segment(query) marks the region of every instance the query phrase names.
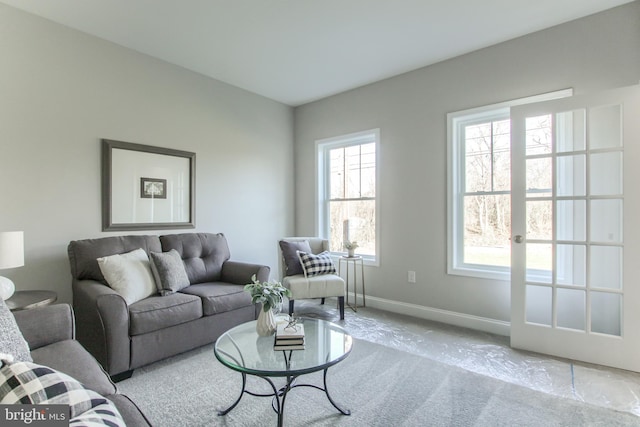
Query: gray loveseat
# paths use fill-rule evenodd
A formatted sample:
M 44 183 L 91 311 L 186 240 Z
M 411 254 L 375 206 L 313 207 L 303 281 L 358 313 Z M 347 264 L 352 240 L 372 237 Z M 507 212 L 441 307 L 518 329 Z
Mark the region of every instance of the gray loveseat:
M 224 332 L 235 325 L 256 319 L 259 307 L 252 303 L 249 294 L 243 290 L 245 284 L 250 283 L 254 274 L 261 281 L 268 281 L 270 270 L 268 266 L 231 261 L 227 242 L 224 234 L 184 233 L 159 236 L 151 235 L 123 236 L 71 241 L 68 248 L 72 279 L 73 305 L 77 322 L 76 335 L 78 340 L 101 364 L 115 381 L 130 376 L 133 369 L 188 350 L 213 342 Z M 101 257 L 130 252 L 140 248 L 147 252 L 167 252 L 174 249 L 180 254 L 190 285 L 177 292 L 164 296 L 157 294 L 128 305 L 120 295 L 107 285 L 96 260 Z
M 67 304 L 57 304 L 55 305 L 14 312 L 14 316 L 21 332 L 29 346 L 34 363 L 46 366 L 69 375 L 80 382 L 87 388 L 97 392 L 111 401 L 118 409 L 128 427 L 145 426 L 150 426 L 149 422 L 140 410 L 127 396 L 117 393 L 116 387 L 94 358 L 74 339 L 74 317 L 71 307 Z

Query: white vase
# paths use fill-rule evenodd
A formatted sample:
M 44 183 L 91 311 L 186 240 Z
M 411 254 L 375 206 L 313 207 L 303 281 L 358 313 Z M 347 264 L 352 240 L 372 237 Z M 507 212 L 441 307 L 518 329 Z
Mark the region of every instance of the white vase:
M 355 248 L 351 249 L 347 249 L 348 253 L 348 257 L 351 258 L 353 258 L 355 255 Z
M 9 279 L 5 277 L 0 277 L 0 297 L 2 300 L 6 300 L 11 297 L 14 293 L 15 291 L 15 287 L 13 282 Z
M 259 336 L 270 336 L 275 332 L 276 328 L 276 323 L 275 316 L 272 310 L 270 309 L 265 312 L 263 307 L 261 307 L 258 317 L 256 325 L 256 330 Z

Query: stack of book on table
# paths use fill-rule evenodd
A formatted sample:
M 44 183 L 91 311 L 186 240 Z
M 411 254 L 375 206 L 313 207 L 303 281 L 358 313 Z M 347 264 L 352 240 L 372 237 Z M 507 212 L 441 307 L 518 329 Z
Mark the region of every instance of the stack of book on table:
M 277 325 L 274 344 L 274 350 L 278 351 L 281 350 L 285 351 L 288 350 L 302 350 L 305 348 L 304 343 L 304 325 L 300 323 L 291 325 L 287 322 L 282 322 Z

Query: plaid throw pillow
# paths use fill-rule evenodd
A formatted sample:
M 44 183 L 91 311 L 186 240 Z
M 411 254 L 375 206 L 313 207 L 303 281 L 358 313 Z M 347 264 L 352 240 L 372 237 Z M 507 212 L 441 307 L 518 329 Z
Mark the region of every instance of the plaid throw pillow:
M 0 370 L 0 404 L 60 404 L 69 405 L 70 418 L 69 425 L 88 427 L 99 426 L 126 427 L 120 414 L 114 405 L 104 397 L 93 391 L 85 388 L 81 383 L 67 375 L 47 367 L 27 362 L 18 362 L 4 365 Z
M 331 258 L 330 254 L 327 250 L 316 255 L 309 253 L 298 251 L 298 255 L 305 277 L 309 277 L 326 274 L 335 274 L 336 270 Z

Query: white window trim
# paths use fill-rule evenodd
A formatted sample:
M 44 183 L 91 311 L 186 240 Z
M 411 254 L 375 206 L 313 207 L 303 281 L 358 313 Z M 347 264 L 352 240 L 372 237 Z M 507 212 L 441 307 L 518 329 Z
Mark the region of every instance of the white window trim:
M 328 238 L 328 227 L 327 220 L 329 216 L 328 207 L 328 191 L 326 171 L 326 166 L 328 163 L 327 154 L 330 149 L 336 147 L 341 147 L 366 143 L 374 142 L 376 147 L 375 196 L 375 214 L 376 256 L 362 255 L 364 264 L 370 266 L 380 266 L 380 149 L 380 128 L 374 129 L 352 133 L 340 136 L 322 139 L 315 141 L 316 151 L 316 171 L 315 175 L 316 183 L 316 234 L 323 238 Z M 346 252 L 331 252 L 332 256 L 336 258 L 340 256 L 346 255 Z
M 464 244 L 463 239 L 463 223 L 464 219 L 462 209 L 462 183 L 459 178 L 464 170 L 464 166 L 459 137 L 462 125 L 474 121 L 480 122 L 510 117 L 510 107 L 572 96 L 574 92 L 572 88 L 547 93 L 451 113 L 447 113 L 447 207 L 448 211 L 447 232 L 447 274 L 510 281 L 511 267 L 505 267 L 471 264 L 465 264 L 462 260 Z

